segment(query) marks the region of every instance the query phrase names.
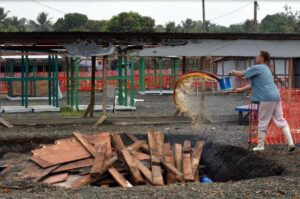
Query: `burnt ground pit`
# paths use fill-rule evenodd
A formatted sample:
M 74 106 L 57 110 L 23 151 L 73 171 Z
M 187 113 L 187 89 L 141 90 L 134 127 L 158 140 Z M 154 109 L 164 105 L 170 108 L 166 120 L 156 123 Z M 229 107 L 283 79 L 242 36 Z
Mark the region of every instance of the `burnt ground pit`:
M 274 161 L 258 155 L 241 147 L 217 143 L 214 143 L 209 141 L 205 143 L 202 153 L 200 165 L 201 165 L 200 170 L 201 175 L 208 176 L 214 182 L 219 182 L 236 181 L 240 180 L 264 177 L 281 175 L 285 168 Z M 18 153 L 20 157 L 24 154 L 30 154 L 30 151 L 38 147 L 42 144 L 51 144 L 59 137 L 46 138 L 42 138 L 28 139 L 21 139 L 1 141 L 0 146 L 0 150 L 1 158 L 4 158 L 6 153 L 17 153 L 13 155 L 8 155 L 12 158 L 18 158 Z M 182 143 L 186 140 L 192 140 L 192 146 L 194 146 L 196 141 L 201 140 L 205 140 L 204 138 L 198 135 L 176 135 L 165 135 L 165 141 L 171 144 L 172 147 L 175 143 Z M 130 142 L 124 134 L 120 134 L 123 140 L 128 146 Z M 136 136 L 140 139 L 147 139 L 146 135 L 137 134 Z M 6 181 L 11 185 L 15 182 L 10 181 Z M 17 182 L 19 185 L 23 182 Z

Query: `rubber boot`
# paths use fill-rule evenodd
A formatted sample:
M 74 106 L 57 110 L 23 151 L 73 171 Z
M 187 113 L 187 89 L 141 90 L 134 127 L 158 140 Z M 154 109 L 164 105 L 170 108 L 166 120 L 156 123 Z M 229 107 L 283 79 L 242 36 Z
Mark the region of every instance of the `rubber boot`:
M 258 145 L 251 150 L 256 151 L 264 151 L 265 141 L 266 133 L 262 131 L 258 131 Z
M 292 138 L 291 133 L 289 126 L 282 128 L 282 131 L 284 135 L 286 140 L 287 140 L 288 144 L 288 151 L 291 152 L 295 150 L 295 146 Z

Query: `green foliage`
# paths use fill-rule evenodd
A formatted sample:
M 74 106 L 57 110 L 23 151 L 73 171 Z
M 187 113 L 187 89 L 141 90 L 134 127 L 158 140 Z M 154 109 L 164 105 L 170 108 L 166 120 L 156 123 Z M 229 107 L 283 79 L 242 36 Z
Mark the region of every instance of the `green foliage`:
M 52 29 L 52 25 L 51 18 L 48 18 L 48 13 L 42 12 L 40 13 L 39 13 L 36 19 L 36 21 L 30 20 L 29 23 L 29 29 L 32 31 L 38 31 L 40 32 L 45 31 L 43 32 L 51 31 Z
M 175 22 L 168 22 L 165 26 L 165 31 L 168 32 L 181 32 L 182 30 L 181 26 L 179 24 L 177 27 Z
M 139 13 L 133 12 L 123 12 L 113 17 L 112 17 L 109 22 L 107 31 L 112 32 L 154 32 L 155 22 L 153 18 L 141 16 Z
M 22 18 L 20 19 L 16 16 L 12 16 L 14 17 L 9 17 L 3 20 L 3 23 L 6 27 L 6 31 L 9 32 L 14 32 L 23 31 L 23 32 L 28 30 L 27 21 L 27 19 L 26 18 Z
M 285 14 L 286 13 L 280 13 L 272 15 L 268 15 L 261 21 L 261 25 L 260 28 L 262 32 L 295 32 L 295 27 L 296 21 L 294 16 L 290 16 Z
M 57 31 L 61 31 L 65 32 L 70 31 L 81 31 L 84 26 L 88 21 L 88 17 L 85 15 L 78 13 L 68 13 L 70 14 L 65 14 L 63 18 L 59 18 L 54 25 L 54 30 Z
M 82 31 L 99 32 L 107 32 L 107 30 L 109 22 L 105 20 L 88 20 L 84 25 L 82 29 Z
M 78 13 L 69 13 L 64 15 L 64 17 L 60 18 L 53 24 L 48 14 L 42 11 L 37 17 L 36 20 L 28 20 L 25 18 L 19 18 L 15 16 L 9 17 L 9 12 L 0 6 L 0 32 L 33 31 L 81 31 L 104 32 L 182 32 L 203 32 L 203 22 L 200 20 L 193 20 L 189 18 L 178 24 L 172 21 L 169 22 L 164 25 L 159 24 L 155 26 L 155 20 L 150 17 L 143 16 L 136 12 L 123 12 L 115 16 L 108 20 L 89 20 L 86 15 Z M 261 23 L 254 27 L 254 21 L 248 19 L 242 23 L 232 24 L 228 27 L 215 24 L 209 21 L 206 21 L 206 31 L 211 32 L 291 32 L 300 33 L 300 11 L 293 12 L 289 6 L 284 6 L 284 12 L 280 12 L 272 15 L 268 15 L 262 19 Z
M 155 32 L 165 32 L 166 30 L 164 26 L 162 25 L 157 25 L 155 28 Z
M 0 7 L 0 22 L 2 22 L 6 19 L 9 12 L 10 11 L 4 11 L 6 10 L 2 7 Z

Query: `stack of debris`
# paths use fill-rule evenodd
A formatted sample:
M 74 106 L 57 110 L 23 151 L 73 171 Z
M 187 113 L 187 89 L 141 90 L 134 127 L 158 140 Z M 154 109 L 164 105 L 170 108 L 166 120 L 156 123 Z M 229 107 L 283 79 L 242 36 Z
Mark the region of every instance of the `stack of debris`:
M 143 185 L 145 184 L 161 186 L 178 182 L 190 182 L 199 181 L 199 173 L 200 159 L 204 143 L 203 141 L 197 141 L 193 151 L 191 148 L 191 141 L 187 140 L 182 144 L 175 144 L 173 152 L 170 143 L 164 143 L 164 134 L 160 132 L 154 132 L 151 128 L 148 131 L 148 142 L 139 139 L 132 134 L 126 132 L 126 135 L 133 143 L 127 147 L 119 134 L 106 132 L 92 135 L 84 135 L 79 132 L 73 132 L 74 138 L 56 140 L 54 144 L 48 145 L 44 145 L 40 148 L 31 151 L 33 154 L 23 167 L 21 173 L 19 169 L 18 174 L 11 176 L 12 171 L 16 169 L 6 161 L 6 167 L 2 172 L 2 177 L 19 178 L 29 178 L 37 182 L 41 182 L 69 188 L 79 188 L 86 185 L 91 185 L 103 187 L 121 186 L 122 187 L 131 187 L 135 185 Z M 0 161 L 0 167 L 4 165 Z M 21 166 L 17 162 L 14 164 Z

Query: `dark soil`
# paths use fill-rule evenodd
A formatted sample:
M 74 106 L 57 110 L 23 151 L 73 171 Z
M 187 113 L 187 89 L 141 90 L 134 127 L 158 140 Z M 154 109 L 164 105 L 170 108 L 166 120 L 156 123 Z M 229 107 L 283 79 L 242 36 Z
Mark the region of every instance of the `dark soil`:
M 150 127 L 165 133 L 168 141 L 174 143 L 182 140 L 188 137 L 193 137 L 195 141 L 201 139 L 218 144 L 232 145 L 232 147 L 241 147 L 233 154 L 226 156 L 223 154 L 225 150 L 229 150 L 229 147 L 225 149 L 220 145 L 218 149 L 211 150 L 210 144 L 206 145 L 204 153 L 209 153 L 211 158 L 217 157 L 223 159 L 229 159 L 232 164 L 227 166 L 231 169 L 239 168 L 236 173 L 231 173 L 227 176 L 223 175 L 225 179 L 217 179 L 218 172 L 223 172 L 226 168 L 217 162 L 213 164 L 215 166 L 208 166 L 212 171 L 207 171 L 216 181 L 225 181 L 229 179 L 239 180 L 239 177 L 247 178 L 256 177 L 251 171 L 255 167 L 261 167 L 261 174 L 267 176 L 268 172 L 265 168 L 275 173 L 280 173 L 281 166 L 285 169 L 280 176 L 276 176 L 220 183 L 204 184 L 200 183 L 178 184 L 161 187 L 140 186 L 128 189 L 118 188 L 113 188 L 105 189 L 96 187 L 88 186 L 78 190 L 71 190 L 39 184 L 33 184 L 29 187 L 24 189 L 18 189 L 17 187 L 3 188 L 0 189 L 0 198 L 119 198 L 300 198 L 300 156 L 299 145 L 294 153 L 287 153 L 287 146 L 267 146 L 265 153 L 255 154 L 259 156 L 253 156 L 253 154 L 245 153 L 249 146 L 247 142 L 248 136 L 247 132 L 248 126 L 240 126 L 235 123 L 230 123 L 225 120 L 228 118 L 236 118 L 237 114 L 233 110 L 236 105 L 246 104 L 248 99 L 244 96 L 211 96 L 207 102 L 207 111 L 210 116 L 217 116 L 217 119 L 211 124 L 202 124 L 199 129 L 193 129 L 189 123 L 173 123 L 161 125 L 133 125 L 129 126 L 107 125 L 100 126 L 96 129 L 92 128 L 90 124 L 74 124 L 55 126 L 17 126 L 11 129 L 6 129 L 0 126 L 0 154 L 2 155 L 8 152 L 27 153 L 32 149 L 43 143 L 50 143 L 59 138 L 69 137 L 74 130 L 78 130 L 84 133 L 92 133 L 104 131 L 125 132 L 130 132 L 145 136 L 146 130 Z M 170 116 L 175 112 L 171 96 L 147 96 L 144 103 L 138 104 L 138 112 L 132 112 L 117 113 L 111 116 Z M 61 113 L 49 114 L 15 114 L 1 115 L 1 117 L 10 119 L 19 118 L 56 118 L 61 117 Z M 265 158 L 274 162 L 264 162 Z M 242 165 L 248 165 L 241 170 Z M 202 161 L 207 164 L 205 157 Z M 243 164 L 247 162 L 250 164 Z

